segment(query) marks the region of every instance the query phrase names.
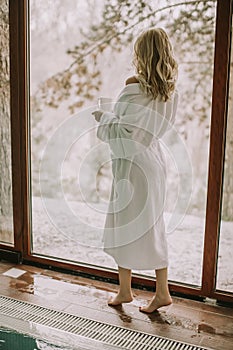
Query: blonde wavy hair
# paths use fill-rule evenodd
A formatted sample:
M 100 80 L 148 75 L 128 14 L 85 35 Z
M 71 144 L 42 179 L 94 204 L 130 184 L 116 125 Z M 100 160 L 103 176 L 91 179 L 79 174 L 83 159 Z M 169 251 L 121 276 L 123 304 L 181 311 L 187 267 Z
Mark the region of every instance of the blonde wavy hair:
M 137 39 L 134 45 L 134 58 L 133 62 L 136 68 L 136 77 L 142 89 L 147 95 L 151 95 L 154 99 L 159 96 L 163 101 L 167 101 L 171 96 L 174 91 L 177 78 L 178 66 L 173 54 L 172 46 L 168 37 L 168 36 L 164 30 L 160 28 L 153 28 L 155 29 L 150 29 L 142 33 Z

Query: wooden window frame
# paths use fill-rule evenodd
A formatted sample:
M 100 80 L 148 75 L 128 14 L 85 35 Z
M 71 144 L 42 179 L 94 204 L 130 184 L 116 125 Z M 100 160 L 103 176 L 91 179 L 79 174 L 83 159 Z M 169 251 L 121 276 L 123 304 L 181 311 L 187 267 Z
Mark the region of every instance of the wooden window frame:
M 21 253 L 23 263 L 47 265 L 55 268 L 67 270 L 80 274 L 84 274 L 113 281 L 117 281 L 117 273 L 112 270 L 98 267 L 91 267 L 82 263 L 76 264 L 50 258 L 44 258 L 31 254 L 30 247 L 31 218 L 30 181 L 29 173 L 30 165 L 30 143 L 28 113 L 29 98 L 28 94 L 29 80 L 29 66 L 27 25 L 28 21 L 28 0 L 10 0 L 9 14 L 10 26 L 10 49 L 11 103 L 11 125 L 13 192 L 14 238 L 14 247 L 10 247 L 0 244 L 0 249 Z M 211 121 L 208 183 L 205 234 L 203 258 L 202 283 L 201 287 L 175 282 L 170 282 L 169 287 L 172 294 L 185 295 L 202 299 L 209 297 L 225 302 L 233 302 L 233 293 L 216 290 L 216 278 L 218 251 L 219 231 L 221 212 L 225 142 L 228 99 L 232 12 L 232 0 L 217 0 L 214 66 Z M 154 287 L 155 279 L 134 276 L 132 280 L 133 284 L 150 288 Z

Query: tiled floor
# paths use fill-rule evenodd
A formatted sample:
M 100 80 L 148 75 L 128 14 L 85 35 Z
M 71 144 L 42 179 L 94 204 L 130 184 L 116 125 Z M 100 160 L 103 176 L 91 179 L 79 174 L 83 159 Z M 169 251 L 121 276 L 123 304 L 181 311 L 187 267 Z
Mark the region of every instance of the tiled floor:
M 220 350 L 233 350 L 233 309 L 175 297 L 173 297 L 173 304 L 169 309 L 161 308 L 159 312 L 148 315 L 139 312 L 138 307 L 146 303 L 151 297 L 152 293 L 139 290 L 134 290 L 135 299 L 132 303 L 116 308 L 109 307 L 106 302 L 110 295 L 117 291 L 117 286 L 112 284 L 102 282 L 71 275 L 24 265 L 15 265 L 1 261 L 0 266 L 0 294 L 21 300 L 31 302 L 38 305 L 45 306 L 97 320 L 154 334 L 198 345 Z M 23 274 L 16 270 L 8 271 L 12 268 L 22 270 Z M 14 277 L 8 274 L 13 273 Z

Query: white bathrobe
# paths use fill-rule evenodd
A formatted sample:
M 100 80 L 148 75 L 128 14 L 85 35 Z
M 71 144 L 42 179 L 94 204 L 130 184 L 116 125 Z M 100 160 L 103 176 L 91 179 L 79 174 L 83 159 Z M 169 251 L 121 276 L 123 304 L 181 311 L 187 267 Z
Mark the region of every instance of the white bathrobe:
M 98 138 L 109 144 L 111 153 L 113 178 L 111 194 L 105 223 L 103 239 L 104 243 L 104 251 L 114 258 L 118 266 L 130 269 L 160 269 L 168 266 L 168 252 L 163 213 L 164 208 L 166 177 L 166 167 L 159 140 L 173 124 L 177 107 L 178 95 L 175 91 L 171 100 L 164 102 L 158 98 L 155 100 L 143 93 L 138 82 L 124 86 L 114 106 L 113 112 L 104 112 L 101 117 L 97 132 Z

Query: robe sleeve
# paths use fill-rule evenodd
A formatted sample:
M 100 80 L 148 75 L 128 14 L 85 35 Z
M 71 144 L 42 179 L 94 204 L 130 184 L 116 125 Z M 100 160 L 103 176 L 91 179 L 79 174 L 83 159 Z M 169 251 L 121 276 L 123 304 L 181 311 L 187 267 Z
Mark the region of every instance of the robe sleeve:
M 146 111 L 145 107 L 140 106 L 134 113 L 129 113 L 126 108 L 125 114 L 119 117 L 111 112 L 104 112 L 101 118 L 97 131 L 97 137 L 103 141 L 108 143 L 110 147 L 111 151 L 116 157 L 123 158 L 128 158 L 133 156 L 144 151 L 149 146 L 151 142 L 153 137 L 153 133 L 149 127 L 149 116 Z
M 133 104 L 135 103 L 117 102 L 117 108 L 112 112 L 104 112 L 101 117 L 97 131 L 97 137 L 103 141 L 108 143 L 114 156 L 121 158 L 128 158 L 144 151 L 151 144 L 153 137 L 157 138 L 162 137 L 165 132 L 169 129 L 171 123 L 173 123 L 175 115 L 174 103 L 171 103 L 171 107 L 165 105 L 165 110 L 161 111 L 157 111 L 156 108 L 149 108 L 143 105 Z

